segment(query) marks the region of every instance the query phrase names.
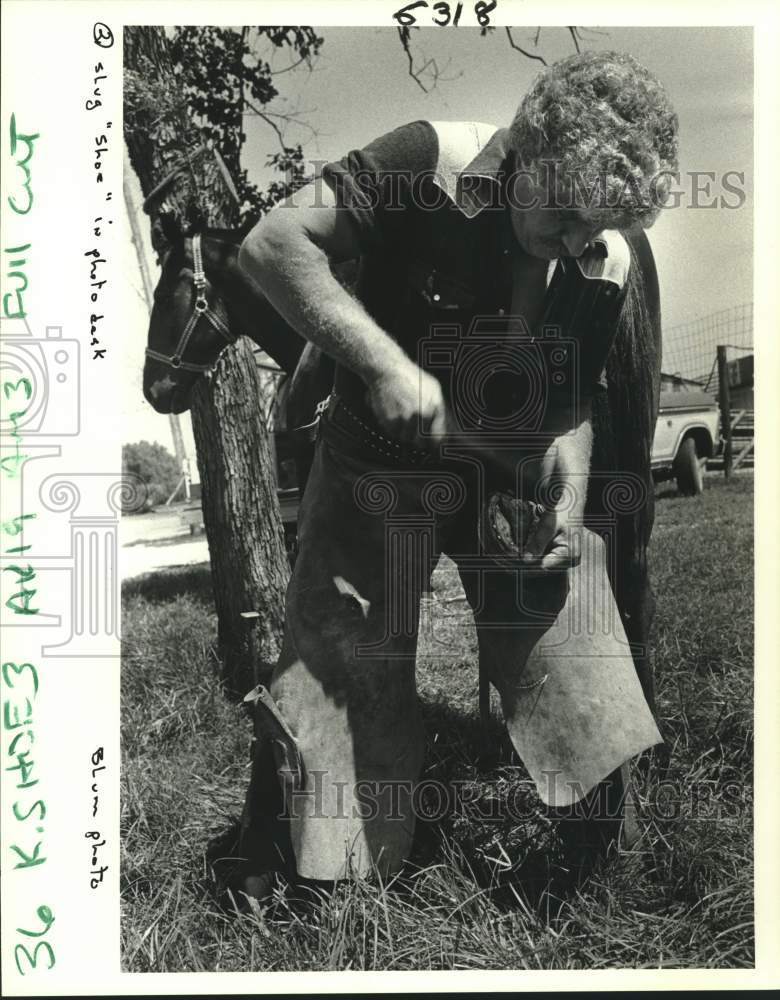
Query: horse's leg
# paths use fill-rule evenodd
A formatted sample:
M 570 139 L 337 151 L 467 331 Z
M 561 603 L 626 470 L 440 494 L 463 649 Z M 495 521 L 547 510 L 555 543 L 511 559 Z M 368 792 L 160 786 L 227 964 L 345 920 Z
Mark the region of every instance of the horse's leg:
M 649 639 L 654 607 L 654 598 L 648 575 L 646 555 L 643 547 L 635 545 L 640 527 L 649 539 L 654 510 L 654 495 L 648 469 L 648 486 L 640 500 L 642 510 L 622 513 L 615 510 L 611 502 L 614 485 L 620 481 L 618 423 L 611 409 L 607 391 L 594 395 L 592 414 L 594 441 L 585 517 L 585 523 L 595 529 L 606 526 L 607 574 L 630 649 L 635 669 L 649 708 L 655 714 L 652 656 Z M 621 840 L 624 846 L 630 846 L 637 840 L 639 833 L 631 792 L 630 769 L 627 762 L 612 773 L 592 794 L 594 801 L 601 801 L 610 815 L 621 814 Z M 560 828 L 567 855 L 579 859 L 598 856 L 601 827 L 587 822 L 576 824 L 564 822 Z
M 632 546 L 634 526 L 625 519 L 618 519 L 616 526 L 616 562 L 614 573 L 613 591 L 617 596 L 619 610 L 627 638 L 630 644 L 636 670 L 646 699 L 652 711 L 656 715 L 653 652 L 650 645 L 650 634 L 655 612 L 655 597 L 649 577 L 646 553 L 634 551 Z M 643 514 L 651 528 L 654 515 L 654 498 L 651 486 Z
M 660 383 L 661 341 L 660 320 L 655 309 L 647 325 L 640 325 L 634 334 L 641 339 L 647 364 L 639 377 L 646 380 L 647 391 L 630 392 L 624 387 L 613 387 L 594 395 L 592 409 L 593 451 L 586 509 L 586 523 L 609 525 L 608 574 L 645 698 L 655 714 L 655 697 L 650 633 L 654 616 L 655 600 L 649 578 L 647 552 L 654 523 L 655 494 L 650 462 L 651 445 L 657 414 Z M 650 411 L 645 422 L 628 419 L 631 405 L 646 405 Z M 647 426 L 638 436 L 647 437 L 646 441 L 635 440 L 639 423 Z
M 629 456 L 640 459 L 633 463 L 632 470 L 641 482 L 643 495 L 637 511 L 617 517 L 617 549 L 615 590 L 626 634 L 631 646 L 637 672 L 649 705 L 655 714 L 654 654 L 649 642 L 655 611 L 655 599 L 649 577 L 647 553 L 654 523 L 655 507 L 655 490 L 651 467 L 652 444 L 658 415 L 661 378 L 662 348 L 662 332 L 659 285 L 654 259 L 645 232 L 639 232 L 632 239 L 635 272 L 641 273 L 641 280 L 635 288 L 637 303 L 643 307 L 633 310 L 633 340 L 630 355 L 641 360 L 632 377 L 638 385 L 611 390 L 612 434 L 615 463 L 611 466 L 618 471 L 625 467 Z M 633 408 L 635 417 L 637 405 L 647 410 L 646 420 L 627 420 Z M 640 440 L 626 440 L 627 428 L 643 428 L 632 433 Z
M 594 445 L 586 515 L 612 524 L 608 570 L 611 584 L 644 696 L 652 712 L 656 715 L 653 651 L 649 642 L 655 608 L 655 600 L 648 572 L 647 552 L 654 521 L 655 497 L 650 458 L 659 400 L 662 347 L 658 284 L 651 252 L 643 235 L 636 258 L 642 272 L 642 299 L 646 309 L 635 311 L 632 333 L 633 343 L 624 344 L 612 368 L 610 390 L 596 395 L 593 402 Z M 610 500 L 616 495 L 611 491 L 627 467 L 632 477 L 623 477 L 628 495 L 636 502 L 627 504 L 632 510 L 616 510 Z M 630 843 L 639 833 L 632 807 L 625 808 L 624 841 Z M 620 782 L 630 803 L 629 768 L 621 768 Z M 626 377 L 626 359 L 633 358 L 633 382 L 620 385 L 620 379 Z M 646 420 L 634 409 L 637 405 L 647 407 Z

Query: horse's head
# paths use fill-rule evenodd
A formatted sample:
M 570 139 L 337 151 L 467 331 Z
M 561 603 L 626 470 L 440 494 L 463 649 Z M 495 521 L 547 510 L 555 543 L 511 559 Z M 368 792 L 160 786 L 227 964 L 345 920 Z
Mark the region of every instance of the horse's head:
M 181 413 L 189 407 L 191 390 L 198 379 L 213 366 L 227 345 L 235 341 L 236 335 L 230 330 L 226 306 L 204 270 L 202 235 L 187 237 L 170 221 L 165 227 L 165 247 L 162 253 L 162 273 L 154 294 L 154 304 L 151 312 L 143 378 L 144 397 L 160 413 Z

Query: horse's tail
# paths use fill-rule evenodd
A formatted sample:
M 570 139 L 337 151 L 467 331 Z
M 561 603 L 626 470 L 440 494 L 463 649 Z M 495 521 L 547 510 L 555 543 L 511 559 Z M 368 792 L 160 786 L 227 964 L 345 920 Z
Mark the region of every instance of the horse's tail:
M 607 361 L 607 377 L 610 415 L 613 431 L 615 469 L 641 481 L 646 496 L 631 519 L 626 518 L 627 544 L 635 559 L 644 562 L 652 528 L 654 507 L 652 500 L 651 452 L 657 418 L 660 383 L 661 347 L 658 283 L 654 262 L 646 236 L 641 232 L 627 236 L 632 256 L 627 286 L 614 343 Z

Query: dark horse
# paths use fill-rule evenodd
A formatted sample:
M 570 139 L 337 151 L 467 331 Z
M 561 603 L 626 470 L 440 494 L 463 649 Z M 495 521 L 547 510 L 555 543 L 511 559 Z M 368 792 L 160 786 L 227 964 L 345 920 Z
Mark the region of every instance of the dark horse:
M 305 484 L 312 451 L 312 435 L 304 429 L 314 427 L 316 403 L 328 396 L 333 380 L 334 363 L 290 327 L 238 266 L 238 251 L 243 237 L 242 231 L 211 229 L 196 238 L 183 236 L 173 222 L 166 221 L 164 231 L 167 243 L 161 254 L 162 273 L 154 293 L 143 377 L 144 396 L 158 413 L 181 413 L 189 408 L 191 390 L 202 374 L 214 366 L 226 346 L 245 333 L 279 366 L 285 377 L 279 387 L 276 411 L 277 430 L 283 437 L 289 430 L 301 485 Z
M 167 225 L 168 247 L 162 255 L 162 274 L 155 292 L 143 379 L 145 397 L 159 413 L 186 411 L 193 384 L 215 363 L 223 349 L 242 333 L 259 344 L 289 377 L 280 424 L 291 433 L 314 426 L 317 403 L 328 396 L 333 382 L 333 363 L 283 321 L 259 289 L 237 265 L 242 231 L 209 229 L 192 238 Z M 654 518 L 654 497 L 650 466 L 650 451 L 656 422 L 660 384 L 661 342 L 659 292 L 654 260 L 643 230 L 625 232 L 633 256 L 628 288 L 615 341 L 607 363 L 607 391 L 594 397 L 593 414 L 594 442 L 585 521 L 603 525 L 606 516 L 614 526 L 608 565 L 612 587 L 647 701 L 654 708 L 652 669 L 647 642 L 655 605 L 647 574 L 647 549 Z M 295 442 L 300 487 L 304 486 L 313 451 L 313 437 L 303 430 Z

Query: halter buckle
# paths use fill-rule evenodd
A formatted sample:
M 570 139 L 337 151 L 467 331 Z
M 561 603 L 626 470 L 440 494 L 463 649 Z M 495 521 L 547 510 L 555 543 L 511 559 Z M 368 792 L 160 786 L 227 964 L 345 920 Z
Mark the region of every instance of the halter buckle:
M 201 314 L 205 313 L 208 309 L 208 302 L 204 295 L 200 294 L 196 299 L 195 303 L 194 308 L 196 312 Z

